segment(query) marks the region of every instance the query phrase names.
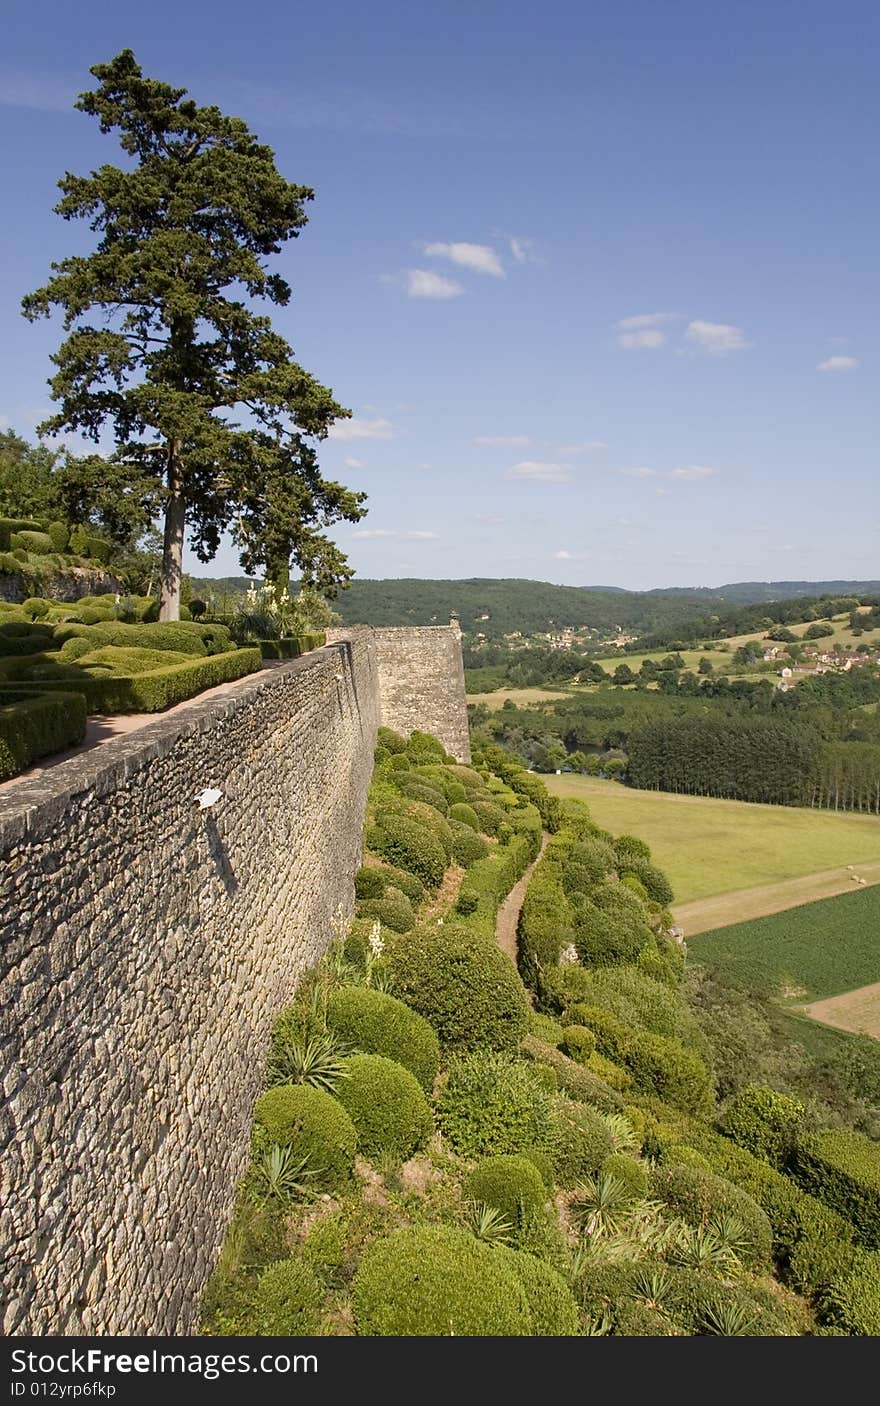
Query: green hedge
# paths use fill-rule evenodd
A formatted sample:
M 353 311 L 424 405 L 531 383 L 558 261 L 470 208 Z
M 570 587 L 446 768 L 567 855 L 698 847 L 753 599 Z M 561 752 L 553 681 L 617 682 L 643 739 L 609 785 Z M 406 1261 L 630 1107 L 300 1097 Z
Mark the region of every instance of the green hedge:
M 525 1155 L 507 1154 L 482 1159 L 464 1184 L 464 1194 L 469 1200 L 494 1207 L 514 1226 L 519 1226 L 536 1216 L 541 1210 L 548 1195 L 542 1177 L 534 1164 Z
M 259 648 L 263 659 L 288 659 L 298 657 L 311 651 L 320 648 L 326 644 L 326 634 L 322 632 L 318 632 L 292 637 L 284 637 L 277 639 L 260 639 L 255 642 Z
M 454 1058 L 450 1063 L 448 1078 L 438 1097 L 438 1115 L 441 1131 L 458 1153 L 471 1158 L 519 1153 L 534 1149 L 550 1151 L 553 1147 L 555 1129 L 551 1093 L 525 1062 L 479 1048 L 470 1054 Z
M 38 532 L 42 530 L 43 524 L 39 521 L 31 519 L 19 519 L 0 517 L 0 551 L 9 552 L 12 546 L 11 539 L 12 535 L 24 532 Z
M 533 1336 L 533 1320 L 520 1278 L 498 1253 L 465 1230 L 448 1225 L 406 1227 L 369 1246 L 361 1261 L 353 1285 L 353 1308 L 356 1327 L 360 1336 L 479 1337 Z
M 724 1132 L 737 1144 L 774 1167 L 783 1168 L 787 1163 L 801 1133 L 805 1112 L 804 1105 L 797 1100 L 765 1087 L 751 1085 L 746 1087 L 727 1104 L 723 1118 Z
M 84 669 L 77 671 L 74 667 L 57 679 L 39 679 L 39 691 L 73 690 L 84 695 L 88 712 L 108 714 L 139 712 L 157 712 L 193 697 L 211 687 L 241 678 L 259 669 L 261 665 L 259 651 L 254 648 L 246 648 L 153 670 L 129 677 L 110 677 L 92 676 Z M 0 684 L 0 700 L 7 689 Z
M 604 1111 L 612 1112 L 622 1110 L 623 1101 L 619 1094 L 602 1079 L 584 1066 L 569 1058 L 558 1049 L 542 1040 L 536 1034 L 528 1034 L 522 1042 L 523 1053 L 532 1060 L 551 1067 L 556 1075 L 559 1087 L 573 1099 L 592 1104 Z
M 358 1054 L 346 1061 L 346 1076 L 337 1087 L 336 1096 L 349 1115 L 357 1131 L 358 1148 L 368 1157 L 387 1154 L 402 1162 L 426 1143 L 433 1129 L 433 1119 L 422 1088 L 413 1074 L 401 1064 L 380 1054 Z
M 804 1137 L 796 1149 L 792 1159 L 791 1174 L 801 1187 L 823 1201 L 852 1223 L 861 1242 L 870 1248 L 880 1247 L 880 1146 L 855 1132 L 839 1129 L 820 1132 Z
M 348 986 L 335 989 L 330 994 L 327 1006 L 327 1024 L 349 1045 L 365 1052 L 381 1054 L 400 1063 L 412 1073 L 427 1092 L 431 1090 L 439 1067 L 440 1051 L 437 1035 L 428 1022 L 402 1002 L 387 994 L 370 988 Z
M 427 826 L 407 816 L 383 811 L 376 824 L 368 829 L 366 836 L 367 847 L 393 864 L 413 874 L 429 888 L 437 888 L 443 880 L 447 865 L 447 857 L 443 845 Z
M 53 693 L 49 696 L 35 696 L 32 692 L 16 697 L 14 689 L 0 690 L 0 779 L 5 779 L 18 774 L 36 760 L 81 742 L 86 730 L 86 706 L 84 697 L 78 692 Z
M 500 846 L 488 856 L 473 863 L 464 875 L 456 907 L 456 922 L 494 940 L 498 908 L 527 868 L 531 857 L 530 848 L 527 837 L 514 835 L 506 845 Z
M 655 1168 L 651 1177 L 651 1195 L 692 1226 L 705 1229 L 716 1219 L 732 1214 L 740 1224 L 744 1233 L 743 1261 L 754 1268 L 769 1265 L 772 1245 L 771 1227 L 766 1213 L 750 1195 L 721 1176 L 692 1167 L 675 1165 Z
M 111 618 L 89 624 L 69 623 L 55 626 L 54 636 L 56 643 L 61 645 L 70 638 L 79 637 L 88 640 L 92 648 L 109 645 L 114 646 L 166 650 L 201 657 L 225 654 L 233 650 L 234 646 L 229 630 L 221 625 L 207 625 L 184 621 L 173 622 L 128 624 Z
M 24 530 L 10 535 L 10 543 L 12 550 L 22 549 L 29 554 L 37 556 L 51 556 L 54 550 L 52 540 L 49 534 L 42 531 Z
M 459 925 L 448 922 L 419 928 L 390 940 L 386 951 L 394 993 L 429 1021 L 445 1046 L 460 1049 L 485 1048 L 515 1052 L 526 1030 L 529 1010 L 526 993 L 512 963 L 492 940 L 483 939 Z

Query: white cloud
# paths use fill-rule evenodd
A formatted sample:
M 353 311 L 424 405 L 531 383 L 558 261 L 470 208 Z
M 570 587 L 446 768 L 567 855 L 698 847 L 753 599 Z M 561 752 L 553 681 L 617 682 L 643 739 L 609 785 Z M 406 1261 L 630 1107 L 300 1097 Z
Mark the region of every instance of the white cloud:
M 653 468 L 642 466 L 617 470 L 623 476 L 639 479 L 647 479 L 657 477 L 657 471 Z
M 556 560 L 565 561 L 581 561 L 586 560 L 586 554 L 579 554 L 573 553 L 565 549 L 559 549 L 554 555 Z
M 481 447 L 520 448 L 527 446 L 532 442 L 527 435 L 514 435 L 480 436 L 475 437 L 474 444 Z
M 344 457 L 344 466 L 350 469 L 357 470 L 364 469 L 366 466 L 365 461 L 351 456 Z
M 373 419 L 360 419 L 354 418 L 337 421 L 330 428 L 328 438 L 339 441 L 350 441 L 360 439 L 390 439 L 394 437 L 394 426 L 386 419 L 380 417 Z
M 415 530 L 409 530 L 400 534 L 404 540 L 420 541 L 437 540 L 439 535 L 433 531 Z
M 859 359 L 851 356 L 841 355 L 836 355 L 828 358 L 818 364 L 817 370 L 821 372 L 842 372 L 856 369 L 860 364 Z
M 368 540 L 393 537 L 397 534 L 391 530 L 379 529 L 356 529 L 352 534 L 353 539 Z
M 534 241 L 529 238 L 518 236 L 506 236 L 507 241 L 512 259 L 518 264 L 541 263 L 542 261 L 535 251 Z
M 666 333 L 657 329 L 645 329 L 637 331 L 619 333 L 618 344 L 624 349 L 655 349 L 664 345 L 666 341 Z
M 429 270 L 411 269 L 405 274 L 405 286 L 407 294 L 410 298 L 442 300 L 448 300 L 461 295 L 464 291 L 463 287 L 453 280 Z
M 699 465 L 689 465 L 674 468 L 670 473 L 670 478 L 682 481 L 701 481 L 716 476 L 719 471 L 714 467 Z
M 596 441 L 583 442 L 559 447 L 559 453 L 566 457 L 574 457 L 606 449 L 609 446 L 604 441 L 594 440 Z
M 630 316 L 617 322 L 615 327 L 620 331 L 630 331 L 661 326 L 675 320 L 677 314 L 669 313 L 653 313 Z
M 752 345 L 746 338 L 742 329 L 734 325 L 717 323 L 701 320 L 690 321 L 686 331 L 686 339 L 695 344 L 711 355 L 724 355 L 730 352 L 747 349 Z
M 479 273 L 501 278 L 505 277 L 505 272 L 497 252 L 492 246 L 463 242 L 449 243 L 434 242 L 424 246 L 423 252 L 430 257 L 444 258 L 458 266 Z
M 563 463 L 536 461 L 521 461 L 510 468 L 505 476 L 509 479 L 519 481 L 529 481 L 547 483 L 567 483 L 572 481 L 571 467 Z

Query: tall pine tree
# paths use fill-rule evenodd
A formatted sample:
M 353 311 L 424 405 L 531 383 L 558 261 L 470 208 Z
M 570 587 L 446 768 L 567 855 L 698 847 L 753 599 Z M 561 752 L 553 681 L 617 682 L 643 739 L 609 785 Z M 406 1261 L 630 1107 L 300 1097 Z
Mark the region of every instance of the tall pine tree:
M 178 619 L 183 545 L 186 530 L 201 561 L 211 560 L 222 533 L 242 507 L 250 524 L 249 541 L 261 530 L 253 514 L 259 499 L 268 441 L 275 445 L 273 494 L 294 499 L 306 488 L 314 513 L 323 520 L 362 517 L 361 497 L 324 482 L 314 462 L 303 479 L 303 435 L 322 440 L 335 419 L 347 415 L 324 386 L 295 362 L 290 345 L 253 306 L 261 299 L 283 308 L 292 297 L 289 284 L 266 264 L 303 227 L 312 191 L 282 178 L 271 149 L 259 143 L 242 120 L 224 115 L 216 106 L 200 107 L 183 90 L 144 76 L 130 49 L 110 61 L 92 68 L 98 87 L 81 95 L 76 108 L 98 118 L 102 133 L 116 133 L 128 160 L 124 167 L 105 165 L 85 177 L 65 174 L 56 211 L 66 219 L 86 219 L 99 238 L 95 252 L 54 263 L 50 282 L 23 300 L 24 315 L 31 320 L 62 308 L 66 337 L 55 356 L 51 390 L 58 409 L 41 431 L 77 430 L 96 440 L 106 425 L 113 427 L 117 461 L 161 484 L 164 500 L 164 546 L 160 590 L 160 619 Z M 311 533 L 305 532 L 305 561 L 315 552 Z M 338 553 L 335 579 L 345 579 L 344 561 Z

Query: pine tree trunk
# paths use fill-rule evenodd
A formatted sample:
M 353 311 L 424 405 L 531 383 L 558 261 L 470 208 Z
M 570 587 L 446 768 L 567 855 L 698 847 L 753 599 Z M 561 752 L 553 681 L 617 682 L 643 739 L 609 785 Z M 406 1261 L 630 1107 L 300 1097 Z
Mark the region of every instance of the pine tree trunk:
M 167 483 L 168 494 L 165 514 L 163 555 L 160 579 L 159 614 L 160 621 L 177 621 L 180 617 L 180 601 L 186 504 L 184 499 L 182 479 L 175 444 L 172 440 L 168 450 Z

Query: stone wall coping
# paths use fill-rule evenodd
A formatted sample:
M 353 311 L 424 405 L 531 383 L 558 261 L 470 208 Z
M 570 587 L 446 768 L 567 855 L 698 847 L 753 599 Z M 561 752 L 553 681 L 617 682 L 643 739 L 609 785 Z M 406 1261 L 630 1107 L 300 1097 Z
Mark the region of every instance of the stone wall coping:
M 181 737 L 202 734 L 252 702 L 257 694 L 302 673 L 326 665 L 331 657 L 338 654 L 345 640 L 337 640 L 296 659 L 279 662 L 237 681 L 233 692 L 207 699 L 197 696 L 133 732 L 107 740 L 33 778 L 0 793 L 0 850 L 9 850 L 62 819 L 72 799 L 91 791 L 100 796 L 111 793 L 151 761 L 169 754 Z

